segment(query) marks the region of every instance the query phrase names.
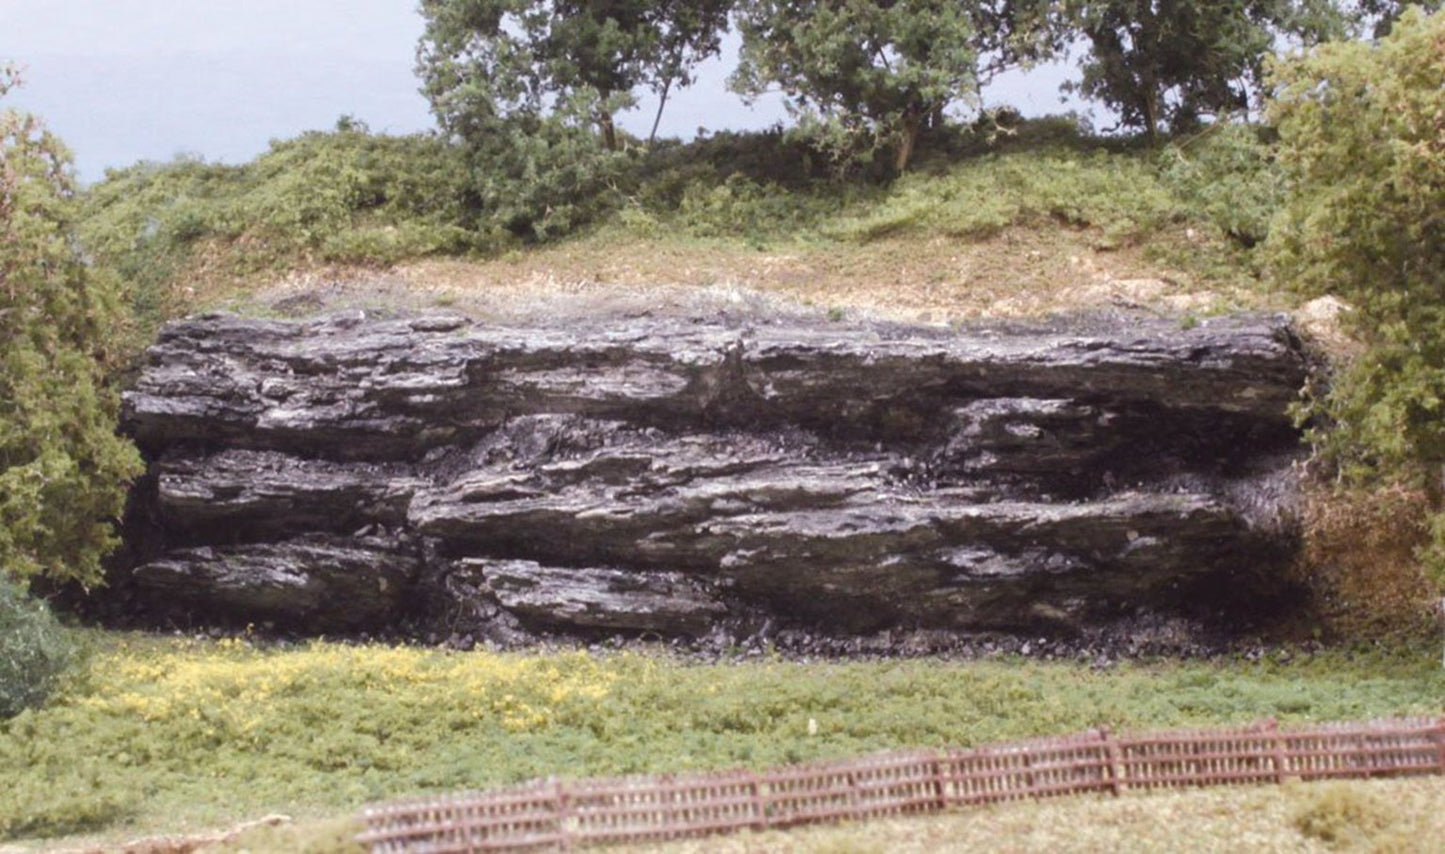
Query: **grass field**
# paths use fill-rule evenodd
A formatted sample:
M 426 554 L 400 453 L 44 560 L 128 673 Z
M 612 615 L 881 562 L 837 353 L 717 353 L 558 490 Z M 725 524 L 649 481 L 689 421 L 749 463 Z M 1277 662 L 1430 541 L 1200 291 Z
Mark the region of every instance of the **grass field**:
M 0 811 L 0 839 L 22 840 L 97 834 L 103 839 L 220 828 L 276 812 L 306 820 L 342 816 L 369 802 L 413 794 L 499 785 L 545 775 L 584 776 L 778 764 L 912 746 L 968 745 L 1019 737 L 1072 732 L 1103 723 L 1125 730 L 1249 722 L 1267 716 L 1286 722 L 1440 713 L 1445 673 L 1431 654 L 1280 654 L 1253 662 L 1136 662 L 1099 670 L 1084 665 L 1008 659 L 968 662 L 930 660 L 797 663 L 772 658 L 746 663 L 692 664 L 659 655 L 582 653 L 506 654 L 315 643 L 290 647 L 131 634 L 95 634 L 87 663 L 48 707 L 0 723 L 0 766 L 11 769 Z

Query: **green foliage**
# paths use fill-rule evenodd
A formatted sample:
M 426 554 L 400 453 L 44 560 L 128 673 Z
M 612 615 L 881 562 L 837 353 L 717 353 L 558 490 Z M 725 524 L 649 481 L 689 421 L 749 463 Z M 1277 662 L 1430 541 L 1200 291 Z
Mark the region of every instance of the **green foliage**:
M 1353 305 L 1349 325 L 1368 350 L 1337 374 L 1328 397 L 1314 403 L 1313 412 L 1328 417 L 1329 431 L 1314 433 L 1327 455 L 1349 475 L 1362 478 L 1409 469 L 1426 473 L 1425 486 L 1439 495 L 1441 466 L 1445 459 L 1445 225 L 1445 12 L 1426 17 L 1417 10 L 1405 13 L 1389 36 L 1378 43 L 1332 44 L 1278 66 L 1273 77 L 1278 91 L 1268 113 L 1280 132 L 1282 164 L 1290 181 L 1291 195 L 1267 247 L 1276 276 L 1310 294 L 1334 293 Z
M 228 166 L 181 159 L 165 164 L 143 163 L 113 172 L 83 195 L 79 232 L 82 243 L 98 264 L 111 268 L 131 284 L 135 311 L 151 325 L 175 312 L 185 302 L 177 288 L 196 286 L 204 260 L 233 276 L 309 259 L 350 263 L 386 263 L 433 254 L 455 254 L 491 245 L 496 239 L 476 216 L 476 201 L 462 153 L 433 136 L 376 136 L 343 119 L 344 129 L 331 133 L 312 132 L 271 146 L 271 150 L 244 166 Z
M 978 62 L 973 19 L 967 5 L 946 0 L 905 0 L 883 4 L 870 0 L 821 0 L 812 3 L 777 0 L 743 0 L 739 7 L 739 24 L 743 37 L 742 55 L 731 85 L 742 92 L 756 96 L 776 86 L 789 96 L 789 106 L 801 122 L 799 130 L 839 162 L 869 161 L 880 148 L 892 148 L 896 172 L 907 169 L 920 134 L 928 123 L 936 122 L 950 102 L 973 97 Z
M 551 116 L 567 123 L 595 124 L 608 151 L 619 147 L 613 116 L 636 103 L 634 91 L 645 84 L 664 96 L 674 85 L 686 85 L 697 62 L 717 53 L 730 2 L 725 0 L 646 2 L 642 0 L 583 2 L 576 0 L 424 0 L 419 9 L 427 24 L 418 51 L 418 70 L 441 127 L 474 145 L 500 125 L 535 122 Z
M 565 234 L 619 207 L 636 161 L 624 153 L 614 114 L 635 104 L 635 89 L 645 85 L 661 95 L 663 105 L 672 87 L 689 84 L 695 63 L 717 52 L 730 1 L 585 3 L 568 0 L 428 0 L 420 6 L 427 25 L 418 50 L 418 70 L 440 126 L 462 145 L 481 208 L 488 220 L 518 236 L 536 241 Z
M 119 802 L 142 826 L 161 830 L 178 822 L 215 826 L 282 808 L 310 814 L 408 794 L 498 785 L 551 774 L 575 776 L 771 765 L 912 746 L 967 745 L 1012 738 L 1072 732 L 1106 722 L 1123 730 L 1242 723 L 1273 715 L 1287 722 L 1437 712 L 1445 678 L 1434 656 L 1299 656 L 1293 662 L 1124 664 L 1103 671 L 1076 664 L 1004 660 L 988 662 L 886 661 L 803 664 L 766 659 L 746 664 L 699 665 L 640 655 L 450 653 L 441 651 L 316 643 L 297 648 L 258 648 L 239 640 L 212 642 L 113 635 L 48 707 L 0 723 L 0 767 L 8 768 L 7 790 L 27 795 L 0 801 L 0 824 L 46 832 L 31 811 L 51 809 L 38 791 L 68 792 L 76 804 L 105 816 L 105 797 L 144 793 L 142 803 Z
M 1061 51 L 1070 36 L 1067 4 L 1043 0 L 971 0 L 963 5 L 972 17 L 978 64 L 978 79 L 985 83 L 1003 72 L 1055 57 Z
M 868 240 L 900 234 L 940 234 L 952 237 L 973 237 L 993 233 L 1011 225 L 1045 222 L 1100 229 L 1105 242 L 1133 241 L 1187 215 L 1186 209 L 1161 181 L 1157 170 L 1147 157 L 1108 154 L 1101 151 L 1089 155 L 1058 149 L 1027 153 L 991 155 L 953 167 L 943 174 L 918 174 L 901 179 L 879 198 L 862 207 L 862 213 L 840 219 L 830 232 L 845 240 Z
M 1262 76 L 1264 61 L 1278 38 L 1291 37 L 1311 42 L 1343 33 L 1343 22 L 1334 3 L 1323 0 L 1209 0 L 1205 2 L 1158 2 L 1154 0 L 1071 0 L 1072 26 L 1089 41 L 1090 49 L 1080 90 L 1089 97 L 1097 98 L 1119 114 L 1126 126 L 1144 130 L 1152 139 L 1165 126 L 1177 131 L 1192 129 L 1205 116 L 1220 117 L 1249 109 L 1251 96 Z
M 104 788 L 100 778 L 93 775 L 63 773 L 60 777 L 37 784 L 27 780 L 7 788 L 7 802 L 0 806 L 0 838 L 50 838 L 101 831 L 129 819 L 136 813 L 139 797 L 136 793 L 110 788 Z
M 788 189 L 774 183 L 759 183 L 738 172 L 718 183 L 696 181 L 689 184 L 677 206 L 672 222 L 694 237 L 740 237 L 756 245 L 764 245 L 790 233 L 794 234 L 816 225 L 821 218 L 833 210 L 829 195 Z
M 474 186 L 481 209 L 490 222 L 519 238 L 538 242 L 566 235 L 618 208 L 634 180 L 636 161 L 632 154 L 602 149 L 591 132 L 554 116 L 540 119 L 512 119 L 493 123 L 484 139 L 466 147 Z
M 59 677 L 71 663 L 75 654 L 74 646 L 67 634 L 43 604 L 28 597 L 22 588 L 0 576 L 0 719 L 10 718 L 25 709 L 42 705 L 56 685 Z
M 1363 24 L 1376 38 L 1388 35 L 1394 24 L 1408 7 L 1417 7 L 1429 13 L 1440 11 L 1445 4 L 1442 0 L 1357 0 L 1353 5 L 1358 24 Z
M 140 460 L 133 446 L 116 436 L 117 395 L 104 384 L 101 365 L 116 358 L 117 328 L 125 324 L 113 281 L 86 268 L 71 239 L 74 184 L 68 151 L 36 118 L 8 109 L 0 113 L 0 343 L 0 579 L 46 576 L 54 580 L 97 584 L 102 577 L 101 558 L 116 544 L 111 522 L 121 514 L 128 480 L 140 471 Z M 15 83 L 12 71 L 0 68 L 0 97 Z
M 1268 236 L 1271 223 L 1283 204 L 1285 193 L 1283 176 L 1277 164 L 1274 143 L 1262 139 L 1262 129 L 1249 124 L 1226 122 L 1213 125 L 1197 136 L 1168 147 L 1164 155 L 1164 178 L 1194 214 L 1215 224 L 1226 234 L 1246 247 L 1254 247 Z

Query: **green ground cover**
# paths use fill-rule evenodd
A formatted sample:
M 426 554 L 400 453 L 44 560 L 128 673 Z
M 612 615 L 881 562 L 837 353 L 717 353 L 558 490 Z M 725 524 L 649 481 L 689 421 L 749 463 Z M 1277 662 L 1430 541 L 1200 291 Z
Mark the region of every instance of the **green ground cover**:
M 371 802 L 422 793 L 501 785 L 545 775 L 586 776 L 771 765 L 914 746 L 969 745 L 1004 739 L 1073 732 L 1104 723 L 1123 730 L 1243 723 L 1270 716 L 1285 722 L 1439 713 L 1445 692 L 1445 669 L 1429 654 L 1281 654 L 1250 662 L 1135 662 L 1097 670 L 1083 664 L 1004 659 L 966 663 L 935 660 L 799 663 L 772 658 L 744 663 L 692 664 L 664 656 L 574 652 L 507 654 L 316 643 L 282 648 L 235 639 L 211 641 L 132 634 L 92 634 L 87 661 L 46 707 L 0 722 L 0 765 L 11 771 L 0 807 L 0 840 L 99 833 L 108 838 L 218 828 L 279 811 L 302 819 L 342 815 Z

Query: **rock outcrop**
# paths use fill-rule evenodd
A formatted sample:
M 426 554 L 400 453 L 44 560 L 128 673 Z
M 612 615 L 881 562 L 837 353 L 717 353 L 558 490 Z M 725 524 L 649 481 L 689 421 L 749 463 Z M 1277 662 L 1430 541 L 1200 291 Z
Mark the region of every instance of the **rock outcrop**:
M 125 423 L 152 462 L 130 514 L 131 565 L 122 572 L 154 614 L 275 623 L 315 632 L 380 628 L 404 619 L 506 640 L 537 632 L 637 632 L 688 636 L 777 625 L 841 634 L 886 629 L 1069 631 L 1135 614 L 1228 611 L 1270 592 L 1293 547 L 1290 465 L 1299 439 L 1286 410 L 1305 380 L 1305 361 L 1283 320 L 1257 316 L 1208 320 L 1191 328 L 1160 320 L 967 330 L 790 323 L 741 325 L 642 318 L 584 327 L 490 327 L 451 315 L 372 322 L 355 313 L 312 322 L 259 321 L 212 314 L 167 325 L 125 407 Z

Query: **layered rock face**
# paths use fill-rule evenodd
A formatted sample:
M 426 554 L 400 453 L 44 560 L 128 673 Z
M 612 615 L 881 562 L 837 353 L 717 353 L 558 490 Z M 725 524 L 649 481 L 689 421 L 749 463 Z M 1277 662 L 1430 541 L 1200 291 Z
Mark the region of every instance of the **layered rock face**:
M 381 629 L 402 619 L 504 640 L 541 632 L 632 632 L 677 637 L 787 625 L 838 635 L 904 627 L 950 631 L 1077 629 L 1145 611 L 1170 614 L 1235 608 L 1268 593 L 1292 550 L 1290 465 L 1299 440 L 1286 411 L 1305 379 L 1305 363 L 1283 320 L 1261 316 L 1211 320 L 1190 328 L 1160 320 L 951 331 L 913 327 L 850 327 L 802 322 L 738 324 L 643 318 L 569 327 L 494 327 L 447 315 L 372 322 L 355 313 L 302 324 L 206 315 L 167 326 L 125 408 L 126 424 L 152 462 L 132 509 L 130 578 L 153 613 L 328 631 Z

